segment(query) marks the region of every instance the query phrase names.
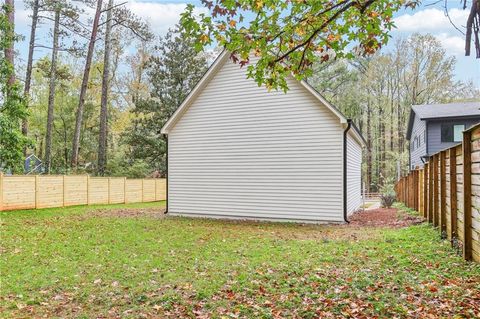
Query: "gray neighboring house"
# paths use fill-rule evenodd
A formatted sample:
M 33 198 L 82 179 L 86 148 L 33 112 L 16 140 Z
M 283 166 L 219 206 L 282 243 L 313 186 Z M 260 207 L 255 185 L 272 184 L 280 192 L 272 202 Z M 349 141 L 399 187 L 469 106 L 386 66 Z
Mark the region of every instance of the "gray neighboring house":
M 420 105 L 413 105 L 411 109 L 410 114 L 406 137 L 410 144 L 409 155 L 410 153 L 410 161 L 409 165 L 410 169 L 420 168 L 423 167 L 424 161 L 431 155 L 462 142 L 462 132 L 466 129 L 480 122 L 480 102 L 463 102 L 459 103 L 440 104 Z

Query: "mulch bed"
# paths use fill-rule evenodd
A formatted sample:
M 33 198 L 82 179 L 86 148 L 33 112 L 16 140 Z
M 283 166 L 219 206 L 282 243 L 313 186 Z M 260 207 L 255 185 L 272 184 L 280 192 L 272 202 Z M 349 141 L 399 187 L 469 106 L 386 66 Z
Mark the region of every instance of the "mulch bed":
M 422 217 L 410 215 L 400 211 L 395 208 L 381 208 L 372 210 L 360 211 L 355 213 L 349 217 L 350 224 L 348 225 L 355 226 L 360 226 L 385 227 L 400 228 L 421 223 L 424 221 Z

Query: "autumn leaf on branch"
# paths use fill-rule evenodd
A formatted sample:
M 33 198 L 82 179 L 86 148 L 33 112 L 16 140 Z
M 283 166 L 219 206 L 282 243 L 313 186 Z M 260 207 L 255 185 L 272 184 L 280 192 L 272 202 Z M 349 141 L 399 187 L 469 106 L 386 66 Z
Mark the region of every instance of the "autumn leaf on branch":
M 388 42 L 390 29 L 394 28 L 393 14 L 403 7 L 415 8 L 420 1 L 390 0 L 321 0 L 311 1 L 299 0 L 295 1 L 273 0 L 239 0 L 235 1 L 213 0 L 201 0 L 210 13 L 194 14 L 194 5 L 189 5 L 181 17 L 182 31 L 190 37 L 197 39 L 196 49 L 201 50 L 216 43 L 231 52 L 231 59 L 243 65 L 249 62 L 250 53 L 254 53 L 259 59 L 255 65 L 248 66 L 248 75 L 260 85 L 265 84 L 268 88 L 288 90 L 285 78 L 289 74 L 293 74 L 299 79 L 303 79 L 311 75 L 313 62 L 325 62 L 335 58 L 350 58 L 372 55 Z

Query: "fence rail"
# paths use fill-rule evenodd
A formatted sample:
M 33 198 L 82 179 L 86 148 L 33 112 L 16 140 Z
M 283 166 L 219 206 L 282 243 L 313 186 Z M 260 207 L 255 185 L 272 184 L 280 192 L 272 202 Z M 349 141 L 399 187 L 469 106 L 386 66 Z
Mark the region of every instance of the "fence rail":
M 461 144 L 432 155 L 423 168 L 411 171 L 410 174 L 400 179 L 396 185 L 397 198 L 407 206 L 420 212 L 428 222 L 439 228 L 443 238 L 448 238 L 454 246 L 462 250 L 464 259 L 480 262 L 480 124 L 463 132 L 463 140 Z
M 122 177 L 91 177 L 87 175 L 23 175 L 5 176 L 0 173 L 0 211 L 7 210 L 58 207 L 81 205 L 127 203 L 160 201 L 166 199 L 166 179 L 129 179 Z

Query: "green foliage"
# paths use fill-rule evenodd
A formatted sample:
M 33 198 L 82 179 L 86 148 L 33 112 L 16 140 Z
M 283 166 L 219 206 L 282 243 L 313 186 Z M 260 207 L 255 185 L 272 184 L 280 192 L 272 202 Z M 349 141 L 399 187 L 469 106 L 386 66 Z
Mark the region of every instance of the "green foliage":
M 148 163 L 152 169 L 164 175 L 166 170 L 165 158 L 166 148 L 165 138 L 160 135 L 160 129 L 172 115 L 203 75 L 207 67 L 207 62 L 205 56 L 197 53 L 194 49 L 192 39 L 182 37 L 178 32 L 171 30 L 160 42 L 155 49 L 157 54 L 151 57 L 148 70 L 149 80 L 151 84 L 150 98 L 136 100 L 135 107 L 132 112 L 135 116 L 130 129 L 124 136 L 124 143 L 128 145 L 131 151 L 130 155 L 131 159 L 140 159 Z
M 2 278 L 2 297 L 0 301 L 0 318 L 42 317 L 53 318 L 86 318 L 109 317 L 136 318 L 184 318 L 207 317 L 271 318 L 278 314 L 287 318 L 421 318 L 428 313 L 433 318 L 473 318 L 480 311 L 477 296 L 480 292 L 480 264 L 465 262 L 453 253 L 449 241 L 441 241 L 436 230 L 426 224 L 402 228 L 377 228 L 369 226 L 295 225 L 284 223 L 263 223 L 177 218 L 163 218 L 164 202 L 105 206 L 82 206 L 31 211 L 0 212 L 2 223 L 2 257 L 0 263 Z
M 4 54 L 4 50 L 13 46 L 15 39 L 14 30 L 14 26 L 9 23 L 7 15 L 12 9 L 3 4 L 0 14 L 0 110 L 0 169 L 5 169 L 14 172 L 21 172 L 23 161 L 23 149 L 29 144 L 29 140 L 23 136 L 20 127 L 20 121 L 27 116 L 26 109 L 26 103 L 21 93 L 18 82 L 10 83 L 10 79 L 14 76 L 14 68 L 10 61 L 8 61 Z
M 60 55 L 57 64 L 57 79 L 56 83 L 52 140 L 51 173 L 58 174 L 68 173 L 71 150 L 71 144 L 75 122 L 75 113 L 78 102 L 78 92 L 77 85 L 81 80 L 80 72 L 74 68 L 75 60 L 68 60 L 68 56 Z M 36 62 L 32 79 L 35 89 L 30 102 L 31 109 L 36 110 L 29 115 L 29 133 L 35 141 L 35 145 L 32 151 L 42 159 L 44 152 L 44 140 L 46 132 L 48 97 L 49 93 L 50 65 L 49 57 L 43 57 Z M 84 164 L 90 162 L 88 157 L 95 153 L 96 147 L 93 143 L 99 128 L 96 122 L 97 106 L 92 102 L 100 89 L 96 81 L 100 76 L 96 68 L 92 74 L 92 83 L 85 107 L 84 143 L 81 149 L 81 158 Z
M 147 176 L 151 173 L 151 166 L 143 160 L 139 159 L 128 160 L 124 155 L 124 153 L 118 152 L 108 161 L 106 172 L 106 175 L 111 176 L 116 176 L 134 178 L 143 178 Z
M 262 0 L 218 1 L 201 0 L 210 12 L 195 17 L 193 5 L 189 5 L 181 17 L 181 24 L 185 34 L 196 39 L 195 47 L 198 51 L 215 43 L 233 53 L 231 59 L 243 65 L 248 63 L 251 52 L 260 58 L 257 63 L 248 67 L 248 73 L 259 85 L 264 84 L 269 88 L 287 90 L 286 76 L 293 73 L 299 80 L 312 75 L 312 64 L 319 61 L 323 62 L 336 58 L 352 59 L 356 56 L 367 56 L 373 54 L 389 41 L 388 33 L 394 27 L 393 14 L 403 6 L 415 7 L 419 1 L 389 0 L 366 1 L 344 0 L 293 1 L 275 0 Z M 246 22 L 246 11 L 254 17 Z

